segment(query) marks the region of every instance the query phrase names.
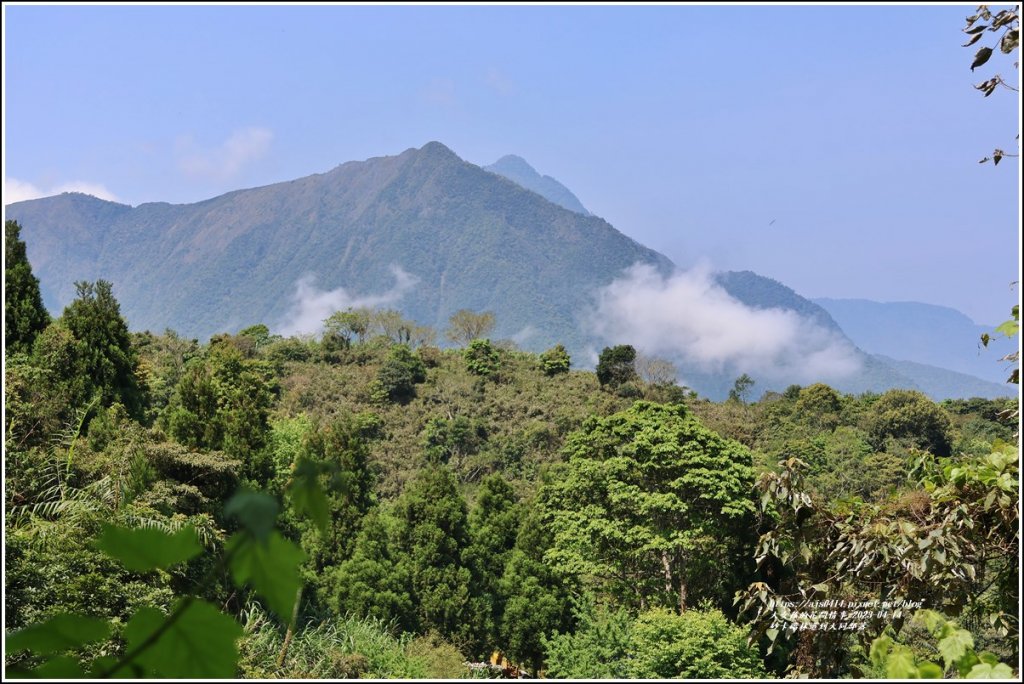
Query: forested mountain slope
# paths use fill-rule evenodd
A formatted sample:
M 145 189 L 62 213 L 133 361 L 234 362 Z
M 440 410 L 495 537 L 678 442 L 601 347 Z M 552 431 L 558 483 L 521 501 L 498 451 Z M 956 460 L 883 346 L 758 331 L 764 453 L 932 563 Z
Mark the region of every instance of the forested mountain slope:
M 603 220 L 568 211 L 507 180 L 464 161 L 438 142 L 394 156 L 346 163 L 329 172 L 264 187 L 238 191 L 191 205 L 147 204 L 134 208 L 71 194 L 9 205 L 8 216 L 20 222 L 48 304 L 53 308 L 70 300 L 73 280 L 102 278 L 112 281 L 133 330 L 170 325 L 183 334 L 200 338 L 257 323 L 278 327 L 288 323 L 297 283 L 306 275 L 320 292 L 343 288 L 354 297 L 390 293 L 405 314 L 423 324 L 439 327 L 457 309 L 492 310 L 498 314 L 497 336 L 510 337 L 531 326 L 541 347 L 560 341 L 571 345 L 581 340 L 577 316 L 590 292 L 638 260 L 668 270 L 672 262 L 621 234 Z M 412 278 L 396 283 L 395 266 Z
M 461 309 L 495 312 L 494 339 L 512 339 L 524 350 L 539 351 L 563 343 L 580 365 L 591 365 L 605 344 L 631 343 L 643 348 L 634 328 L 618 328 L 613 339 L 594 334 L 596 304 L 602 289 L 625 278 L 630 267 L 646 263 L 667 280 L 675 270 L 670 259 L 635 242 L 601 219 L 588 214 L 565 186 L 538 174 L 519 157 L 506 157 L 486 170 L 464 161 L 439 142 L 396 155 L 346 163 L 328 172 L 268 186 L 237 191 L 192 204 L 149 203 L 134 207 L 71 193 L 6 206 L 8 217 L 18 220 L 47 305 L 55 311 L 73 299 L 75 281 L 109 280 L 132 330 L 171 330 L 200 340 L 262 322 L 278 332 L 320 334 L 324 318 L 349 306 L 391 307 L 422 326 L 440 331 L 452 313 Z M 689 386 L 710 397 L 724 399 L 733 381 L 744 372 L 754 376 L 759 391 L 784 389 L 789 384 L 822 379 L 847 392 L 923 387 L 920 367 L 913 372 L 859 351 L 828 312 L 779 282 L 748 271 L 715 274 L 711 280 L 750 311 L 787 310 L 848 351 L 858 368 L 843 375 L 799 367 L 799 354 L 790 368 L 771 374 L 736 359 L 710 364 L 689 358 L 686 349 L 666 351 Z M 957 386 L 955 377 L 945 377 L 942 394 L 965 396 L 976 391 L 973 380 Z M 669 302 L 656 315 L 687 316 L 686 305 Z M 994 385 L 985 389 L 986 397 L 1000 393 Z

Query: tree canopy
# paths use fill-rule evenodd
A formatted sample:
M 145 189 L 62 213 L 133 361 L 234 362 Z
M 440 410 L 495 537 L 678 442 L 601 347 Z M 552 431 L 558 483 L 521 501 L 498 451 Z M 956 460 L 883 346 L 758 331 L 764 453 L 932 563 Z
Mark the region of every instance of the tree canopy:
M 638 402 L 628 410 L 603 418 L 593 418 L 566 439 L 567 469 L 551 486 L 549 506 L 554 543 L 548 557 L 566 574 L 588 577 L 623 605 L 673 607 L 682 613 L 696 598 L 712 596 L 714 589 L 706 583 L 711 566 L 721 571 L 752 520 L 751 488 L 754 480 L 750 451 L 740 444 L 722 438 L 702 426 L 683 406 Z

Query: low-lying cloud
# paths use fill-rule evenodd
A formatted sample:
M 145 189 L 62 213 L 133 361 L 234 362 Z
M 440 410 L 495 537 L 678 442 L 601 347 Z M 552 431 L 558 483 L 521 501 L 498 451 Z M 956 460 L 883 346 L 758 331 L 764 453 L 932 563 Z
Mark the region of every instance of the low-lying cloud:
M 860 363 L 852 345 L 840 336 L 791 310 L 753 308 L 737 300 L 716 283 L 706 265 L 664 277 L 651 265 L 635 264 L 620 278 L 598 291 L 596 307 L 589 321 L 592 331 L 610 344 L 631 344 L 644 353 L 666 357 L 703 372 L 746 372 L 761 377 L 803 383 L 847 376 L 857 371 Z
M 287 336 L 313 334 L 322 332 L 324 320 L 337 311 L 342 311 L 348 308 L 372 308 L 394 304 L 415 286 L 418 279 L 397 265 L 390 268 L 396 283 L 384 293 L 364 295 L 355 295 L 342 287 L 332 290 L 320 290 L 315 284 L 315 276 L 308 274 L 297 280 L 292 298 L 292 306 L 279 330 L 281 334 Z
M 536 337 L 537 330 L 532 324 L 528 324 L 522 328 L 509 338 L 518 345 L 524 345 L 532 338 Z
M 47 188 L 42 188 L 33 184 L 13 178 L 4 177 L 4 204 L 11 204 L 22 201 L 58 195 L 67 192 L 77 192 L 91 195 L 100 199 L 111 201 L 119 201 L 116 196 L 101 184 L 84 181 L 71 181 Z

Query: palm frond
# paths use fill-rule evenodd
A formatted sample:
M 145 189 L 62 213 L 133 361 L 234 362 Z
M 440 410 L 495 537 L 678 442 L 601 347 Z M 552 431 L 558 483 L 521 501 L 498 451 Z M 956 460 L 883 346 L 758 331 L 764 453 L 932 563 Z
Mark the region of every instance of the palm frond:
M 119 516 L 120 521 L 132 527 L 156 529 L 169 534 L 173 534 L 188 526 L 192 526 L 201 544 L 208 549 L 214 549 L 220 538 L 213 525 L 197 524 L 196 521 L 178 517 L 167 519 L 156 518 L 134 513 L 124 513 Z

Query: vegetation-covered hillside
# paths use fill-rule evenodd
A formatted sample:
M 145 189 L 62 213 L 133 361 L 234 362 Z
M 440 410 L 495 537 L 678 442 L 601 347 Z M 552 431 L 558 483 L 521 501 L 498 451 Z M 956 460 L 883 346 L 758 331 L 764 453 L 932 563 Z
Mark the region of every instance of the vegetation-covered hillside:
M 16 224 L 7 223 L 5 474 L 5 672 L 47 676 L 441 678 L 503 673 L 480 663 L 493 657 L 507 667 L 550 677 L 724 678 L 885 676 L 894 658 L 938 659 L 947 673 L 1007 672 L 1018 657 L 1018 465 L 1015 400 L 932 401 L 914 390 L 849 396 L 819 384 L 759 395 L 749 376 L 736 379 L 728 402 L 709 402 L 676 385 L 663 360 L 641 357 L 625 344 L 604 349 L 595 373 L 580 370 L 562 345 L 534 354 L 488 339 L 495 322 L 488 314 L 458 311 L 441 331 L 457 346 L 442 350 L 427 342 L 437 336 L 386 308 L 335 311 L 315 338 L 279 337 L 260 323 L 202 344 L 172 331 L 129 333 L 109 282 L 80 282 L 75 299 L 54 319 L 43 310 Z M 792 615 L 787 603 L 827 599 L 846 603 L 903 600 L 936 611 L 914 621 L 874 612 L 857 621 L 815 616 L 812 629 Z
M 566 210 L 506 179 L 464 161 L 441 143 L 433 142 L 398 155 L 342 164 L 329 172 L 263 187 L 241 190 L 193 204 L 150 203 L 133 208 L 73 193 L 9 205 L 6 216 L 20 222 L 48 304 L 63 306 L 74 297 L 73 281 L 104 279 L 113 282 L 132 330 L 172 328 L 201 340 L 224 330 L 234 332 L 257 320 L 278 331 L 293 323 L 298 282 L 312 275 L 309 285 L 321 293 L 343 288 L 351 298 L 392 295 L 408 317 L 438 328 L 458 309 L 491 310 L 501 314 L 496 335 L 505 339 L 532 329 L 531 345 L 543 349 L 557 342 L 582 349 L 583 341 L 577 314 L 587 306 L 592 290 L 608 283 L 636 261 L 670 269 L 670 260 L 628 238 L 603 220 Z M 414 279 L 395 282 L 395 267 Z

